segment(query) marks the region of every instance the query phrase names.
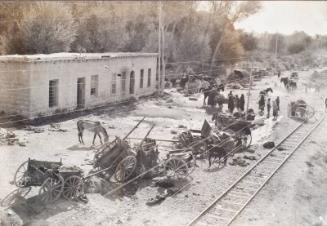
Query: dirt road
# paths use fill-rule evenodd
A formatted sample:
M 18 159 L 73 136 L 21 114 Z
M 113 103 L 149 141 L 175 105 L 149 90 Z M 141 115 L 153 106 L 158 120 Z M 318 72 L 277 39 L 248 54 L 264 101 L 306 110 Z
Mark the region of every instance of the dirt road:
M 103 225 L 178 226 L 185 225 L 189 220 L 197 215 L 211 201 L 232 183 L 246 169 L 239 166 L 227 166 L 217 171 L 207 171 L 207 165 L 201 165 L 185 183 L 185 187 L 181 192 L 167 199 L 159 205 L 150 207 L 145 204 L 147 200 L 158 193 L 157 188 L 143 185 L 138 187 L 136 193 L 129 196 L 120 197 L 105 197 L 98 194 L 88 194 L 89 201 L 87 204 L 63 201 L 58 202 L 41 210 L 35 209 L 27 214 L 25 208 L 20 215 L 27 224 L 34 225 Z M 111 141 L 114 135 L 123 136 L 145 115 L 147 120 L 130 137 L 143 137 L 152 123 L 157 124 L 150 137 L 162 139 L 173 139 L 172 131 L 180 132 L 186 129 L 179 125 L 185 126 L 189 129 L 200 129 L 204 119 L 211 121 L 211 116 L 206 114 L 202 107 L 202 97 L 199 93 L 193 96 L 198 100 L 193 101 L 174 90 L 168 90 L 167 98 L 142 100 L 136 105 L 128 106 L 109 112 L 103 111 L 84 117 L 91 120 L 100 120 L 108 130 Z M 59 132 L 49 131 L 49 125 L 40 127 L 45 132 L 37 133 L 21 130 L 14 131 L 20 139 L 27 139 L 26 147 L 14 146 L 1 146 L 0 157 L 3 161 L 0 170 L 1 185 L 0 190 L 0 199 L 15 187 L 9 184 L 19 164 L 29 157 L 42 160 L 57 160 L 61 158 L 65 165 L 76 165 L 82 167 L 86 172 L 92 167 L 87 163 L 93 158 L 94 148 L 90 146 L 92 137 L 92 133 L 86 133 L 85 138 L 86 145 L 78 145 L 76 125 L 77 119 L 61 122 L 61 128 L 67 129 L 67 132 Z M 277 223 L 272 214 L 279 220 L 279 224 L 286 225 L 295 222 L 300 226 L 308 218 L 316 217 L 316 214 L 309 214 L 310 206 L 297 209 L 297 204 L 301 202 L 303 197 L 296 195 L 297 202 L 293 202 L 295 194 L 304 193 L 307 189 L 299 189 L 300 179 L 304 180 L 308 186 L 319 177 L 306 176 L 307 163 L 303 165 L 295 161 L 291 161 L 283 169 L 286 173 L 279 178 L 281 172 L 274 177 L 277 185 L 272 184 L 273 194 L 282 195 L 272 203 L 271 198 L 271 193 L 263 192 L 258 197 L 258 205 L 264 210 L 271 206 L 269 213 L 261 212 L 265 216 L 264 221 L 259 221 L 259 214 L 243 214 L 234 225 L 267 225 Z M 278 141 L 296 126 L 298 122 L 287 118 L 287 105 L 290 100 L 301 98 L 308 102 L 318 110 L 323 111 L 322 103 L 327 93 L 304 92 L 304 88 L 300 85 L 298 90 L 291 94 L 286 92 L 284 88 L 276 77 L 272 78 L 266 78 L 257 83 L 252 93 L 250 105 L 256 110 L 259 91 L 264 88 L 273 87 L 272 99 L 279 95 L 281 99 L 281 114 L 278 120 L 266 119 L 264 125 L 253 132 L 255 149 L 257 157 L 263 154 L 268 150 L 263 149 L 261 144 L 268 140 Z M 309 161 L 318 146 L 313 144 L 308 146 L 307 155 L 301 155 L 302 161 Z M 292 211 L 298 211 L 297 215 L 303 215 L 307 217 L 294 222 Z M 306 80 L 308 75 L 313 72 L 299 72 L 301 80 Z M 279 218 L 283 208 L 290 209 L 289 214 Z M 169 148 L 166 143 L 160 143 L 162 154 Z M 279 188 L 285 188 L 289 195 L 278 193 Z M 317 188 L 311 197 L 318 197 L 321 190 Z M 286 204 L 281 208 L 277 200 L 286 200 Z M 246 90 L 233 90 L 235 94 L 246 93 Z M 327 142 L 322 136 L 320 142 Z M 250 167 L 256 161 L 249 161 Z M 250 209 L 257 210 L 256 206 Z M 226 89 L 225 94 L 230 91 Z M 164 154 L 160 157 L 164 158 Z

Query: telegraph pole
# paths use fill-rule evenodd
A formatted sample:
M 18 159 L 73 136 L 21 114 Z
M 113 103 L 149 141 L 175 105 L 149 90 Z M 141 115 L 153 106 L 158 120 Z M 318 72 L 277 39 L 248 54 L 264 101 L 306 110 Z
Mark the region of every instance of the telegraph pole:
M 161 19 L 161 27 L 162 45 L 161 44 L 162 50 L 162 93 L 165 87 L 165 75 L 166 77 L 165 70 L 165 32 L 164 28 L 165 30 L 165 25 L 164 21 L 165 17 L 164 16 L 164 12 L 162 12 L 162 15 L 161 15 L 163 19 Z
M 159 1 L 159 7 L 158 11 L 159 9 L 158 18 L 158 73 L 157 71 L 159 79 L 158 78 L 159 82 L 158 88 L 160 93 L 161 93 L 162 80 L 161 79 L 161 9 L 162 11 L 161 6 L 161 1 Z
M 249 103 L 251 94 L 252 81 L 253 71 L 253 62 L 251 62 L 250 73 L 249 83 L 249 87 L 247 97 L 246 113 L 246 117 L 247 116 L 249 107 Z
M 275 45 L 275 59 L 277 59 L 278 47 L 278 36 L 276 32 Z

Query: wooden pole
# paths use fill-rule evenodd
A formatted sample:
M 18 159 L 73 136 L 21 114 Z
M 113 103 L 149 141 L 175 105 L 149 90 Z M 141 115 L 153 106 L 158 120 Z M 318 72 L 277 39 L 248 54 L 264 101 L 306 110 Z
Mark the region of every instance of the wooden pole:
M 164 15 L 164 11 L 160 10 L 162 11 L 161 17 L 162 15 L 161 23 L 161 27 L 162 31 L 161 29 L 162 45 L 161 44 L 162 52 L 162 89 L 161 91 L 162 93 L 165 87 L 165 75 L 166 77 L 165 70 L 165 32 L 164 28 L 165 30 Z
M 142 146 L 142 145 L 146 138 L 147 138 L 154 127 L 156 125 L 152 125 L 152 126 L 147 133 L 140 143 L 139 147 L 140 146 Z
M 143 117 L 137 124 L 134 128 L 133 126 L 133 129 L 122 139 L 125 140 L 137 127 L 144 121 L 145 117 Z
M 253 66 L 253 62 L 251 62 L 250 72 L 250 76 L 249 80 L 250 79 L 249 84 L 248 95 L 247 100 L 246 113 L 246 117 L 248 112 L 249 106 L 249 104 L 251 92 L 252 80 Z
M 148 138 L 150 139 L 157 140 L 155 141 L 169 142 L 178 142 L 178 140 L 174 140 L 164 139 Z M 145 138 L 128 138 L 131 140 L 142 140 Z
M 161 56 L 162 58 L 161 51 L 161 21 L 162 5 L 161 1 L 159 1 L 159 5 L 158 22 L 158 83 L 159 81 L 158 88 L 159 92 L 161 93 L 162 80 L 161 75 Z

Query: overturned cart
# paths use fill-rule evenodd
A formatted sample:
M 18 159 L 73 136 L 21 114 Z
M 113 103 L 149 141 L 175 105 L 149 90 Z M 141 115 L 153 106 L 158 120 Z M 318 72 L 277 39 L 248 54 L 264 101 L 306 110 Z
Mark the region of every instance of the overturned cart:
M 298 101 L 293 101 L 289 103 L 288 108 L 288 116 L 291 118 L 306 121 L 314 117 L 315 113 L 315 112 L 314 108 L 309 105 L 303 100 L 296 100 Z
M 127 140 L 126 140 L 131 133 L 143 122 L 145 118 L 141 119 L 135 127 L 122 139 L 116 136 L 115 140 L 107 144 L 104 144 L 96 153 L 94 157 L 94 166 L 95 174 L 100 174 L 106 178 L 110 179 L 113 175 L 117 182 L 124 182 L 131 178 L 135 172 L 137 165 L 137 161 L 136 154 L 130 146 Z

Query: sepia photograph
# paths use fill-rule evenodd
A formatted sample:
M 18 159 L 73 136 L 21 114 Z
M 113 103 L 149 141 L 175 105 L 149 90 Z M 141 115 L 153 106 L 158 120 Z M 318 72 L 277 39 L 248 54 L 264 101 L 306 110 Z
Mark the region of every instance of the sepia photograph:
M 2 0 L 0 4 L 0 226 L 327 226 L 327 1 L 142 1 Z

